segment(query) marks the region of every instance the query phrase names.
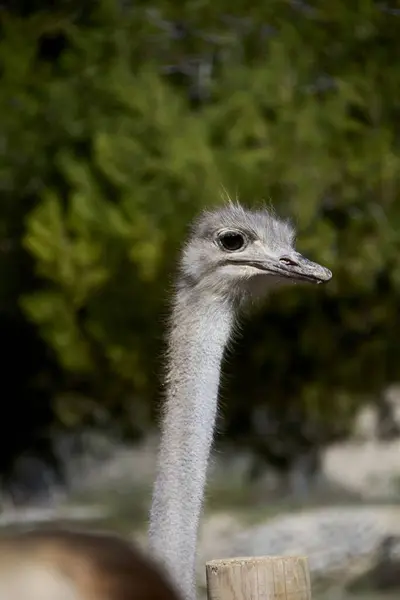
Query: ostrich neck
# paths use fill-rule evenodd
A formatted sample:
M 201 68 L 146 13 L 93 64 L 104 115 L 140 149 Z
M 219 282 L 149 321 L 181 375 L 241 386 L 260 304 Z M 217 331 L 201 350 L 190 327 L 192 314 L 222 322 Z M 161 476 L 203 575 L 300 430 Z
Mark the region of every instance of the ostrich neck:
M 195 565 L 198 528 L 204 494 L 208 461 L 213 438 L 216 416 L 221 363 L 224 350 L 230 335 L 233 321 L 233 309 L 225 302 L 215 299 L 204 299 L 197 291 L 178 291 L 173 314 L 169 345 L 169 369 L 166 383 L 167 391 L 158 461 L 158 470 L 154 490 L 150 518 L 150 546 L 155 555 L 164 565 L 186 600 L 194 600 L 196 594 L 195 585 Z

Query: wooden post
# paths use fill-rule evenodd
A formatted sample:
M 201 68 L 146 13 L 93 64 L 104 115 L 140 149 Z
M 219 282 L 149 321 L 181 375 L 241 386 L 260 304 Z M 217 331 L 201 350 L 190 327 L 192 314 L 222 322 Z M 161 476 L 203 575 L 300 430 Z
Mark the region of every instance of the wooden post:
M 292 557 L 287 556 L 283 557 L 260 557 L 214 560 L 206 563 L 207 590 L 208 600 L 311 600 L 311 590 L 309 569 L 307 558 L 302 556 Z

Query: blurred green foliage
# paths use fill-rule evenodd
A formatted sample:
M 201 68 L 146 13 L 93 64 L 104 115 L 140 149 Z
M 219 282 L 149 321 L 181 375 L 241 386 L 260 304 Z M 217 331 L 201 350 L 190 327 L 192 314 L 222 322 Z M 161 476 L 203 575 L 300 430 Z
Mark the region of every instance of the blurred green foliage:
M 298 249 L 331 268 L 335 276 L 327 288 L 285 290 L 276 295 L 251 319 L 227 364 L 228 382 L 221 392 L 224 423 L 230 435 L 250 434 L 250 405 L 267 405 L 284 428 L 285 417 L 295 406 L 298 423 L 314 423 L 319 443 L 348 427 L 355 409 L 368 395 L 376 394 L 399 376 L 400 208 L 399 102 L 400 76 L 398 34 L 399 16 L 385 4 L 373 2 L 309 4 L 272 0 L 249 10 L 246 2 L 195 2 L 142 4 L 107 1 L 82 9 L 74 2 L 60 3 L 59 9 L 1 13 L 0 69 L 3 77 L 0 93 L 0 250 L 0 307 L 3 315 L 14 314 L 33 323 L 63 375 L 47 395 L 53 411 L 51 423 L 72 427 L 95 420 L 99 424 L 118 423 L 127 434 L 148 427 L 157 405 L 165 317 L 175 261 L 188 222 L 201 208 L 222 202 L 221 185 L 250 205 L 271 200 L 280 213 L 293 215 L 298 228 Z

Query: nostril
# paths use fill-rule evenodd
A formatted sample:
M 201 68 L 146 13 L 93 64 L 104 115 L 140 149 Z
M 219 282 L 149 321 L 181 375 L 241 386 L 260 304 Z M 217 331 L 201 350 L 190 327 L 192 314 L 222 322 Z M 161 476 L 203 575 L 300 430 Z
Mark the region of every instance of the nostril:
M 298 266 L 299 263 L 291 258 L 287 257 L 282 257 L 278 260 L 280 260 L 280 262 L 288 266 Z

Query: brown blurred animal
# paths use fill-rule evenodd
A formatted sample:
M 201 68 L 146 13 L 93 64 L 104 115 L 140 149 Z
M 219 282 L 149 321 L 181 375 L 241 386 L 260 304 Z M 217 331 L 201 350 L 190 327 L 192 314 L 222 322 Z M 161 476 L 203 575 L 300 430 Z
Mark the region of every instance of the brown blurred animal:
M 5 535 L 0 538 L 0 600 L 179 600 L 178 596 L 165 574 L 128 542 L 108 534 L 58 529 L 43 529 Z

